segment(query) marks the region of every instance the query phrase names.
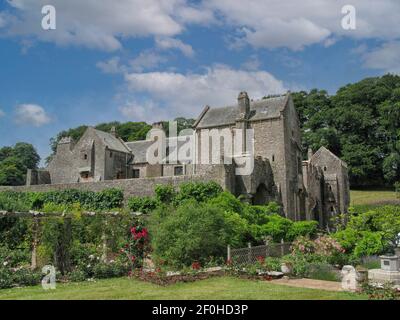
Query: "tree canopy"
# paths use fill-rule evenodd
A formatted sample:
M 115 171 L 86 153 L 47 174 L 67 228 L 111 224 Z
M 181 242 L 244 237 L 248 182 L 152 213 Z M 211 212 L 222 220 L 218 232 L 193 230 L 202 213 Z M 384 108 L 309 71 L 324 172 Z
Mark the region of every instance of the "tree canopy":
M 308 92 L 304 91 L 293 93 L 294 102 L 299 114 L 303 135 L 303 143 L 305 154 L 309 147 L 316 151 L 319 147 L 325 146 L 349 164 L 350 179 L 353 186 L 380 185 L 391 185 L 396 181 L 400 181 L 400 76 L 388 74 L 384 76 L 368 78 L 356 83 L 347 85 L 339 89 L 335 95 L 328 95 L 327 91 L 315 89 Z
M 34 147 L 30 144 L 22 142 L 17 142 L 14 147 L 6 146 L 0 149 L 0 185 L 21 185 L 25 183 L 26 179 L 26 173 L 27 169 L 35 169 L 39 165 L 40 157 L 37 153 Z

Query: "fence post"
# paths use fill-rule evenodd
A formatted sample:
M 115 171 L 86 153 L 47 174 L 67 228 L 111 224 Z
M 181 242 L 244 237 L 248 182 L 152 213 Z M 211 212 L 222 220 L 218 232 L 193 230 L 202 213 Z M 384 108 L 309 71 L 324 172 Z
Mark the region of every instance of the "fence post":
M 229 244 L 227 246 L 227 263 L 230 263 L 231 261 L 231 248 Z
M 107 262 L 108 248 L 108 241 L 107 237 L 106 230 L 108 223 L 107 221 L 107 217 L 105 217 L 103 226 L 102 235 L 102 252 L 101 261 L 103 262 Z
M 252 243 L 248 242 L 248 263 L 250 264 L 252 262 L 251 259 L 252 254 L 251 253 L 252 249 L 251 244 Z
M 281 256 L 284 256 L 285 255 L 284 246 L 284 240 L 282 237 L 281 242 Z
M 31 269 L 33 270 L 37 268 L 37 247 L 38 243 L 39 223 L 39 219 L 36 217 L 34 217 L 33 220 L 33 238 L 32 243 L 31 262 Z

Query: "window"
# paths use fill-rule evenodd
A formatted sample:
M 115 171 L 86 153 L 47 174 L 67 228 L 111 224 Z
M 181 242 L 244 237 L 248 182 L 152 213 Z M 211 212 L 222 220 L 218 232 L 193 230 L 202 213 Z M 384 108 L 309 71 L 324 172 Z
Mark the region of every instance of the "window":
M 325 165 L 324 167 L 324 171 L 327 171 L 327 167 Z
M 82 172 L 81 174 L 81 178 L 86 179 L 90 178 L 89 177 L 89 173 L 87 172 Z
M 88 155 L 86 154 L 84 154 L 84 160 L 87 160 L 88 159 Z
M 174 169 L 174 175 L 176 176 L 183 175 L 183 166 L 175 166 Z
M 139 178 L 140 176 L 140 169 L 133 169 L 133 178 Z
M 333 186 L 329 185 L 329 191 L 332 191 L 332 187 Z
M 275 155 L 272 155 L 272 162 L 276 161 L 275 160 Z
M 114 153 L 110 152 L 110 158 L 112 158 L 113 154 Z

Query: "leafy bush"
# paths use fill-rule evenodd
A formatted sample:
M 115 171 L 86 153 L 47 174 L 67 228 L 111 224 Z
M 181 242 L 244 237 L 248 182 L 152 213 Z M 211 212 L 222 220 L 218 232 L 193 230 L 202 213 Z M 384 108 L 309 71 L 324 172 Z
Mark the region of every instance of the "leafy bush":
M 91 210 L 108 210 L 122 207 L 123 199 L 123 194 L 122 190 L 116 189 L 106 189 L 100 192 L 84 191 L 72 189 L 67 190 L 44 192 L 9 192 L 11 191 L 0 192 L 0 209 L 11 211 L 25 211 L 29 210 L 42 209 L 46 203 L 52 203 L 60 205 L 70 205 L 78 202 L 84 209 Z
M 316 235 L 318 226 L 318 222 L 316 221 L 299 221 L 293 223 L 288 231 L 288 232 L 285 238 L 289 241 L 293 241 L 295 239 L 300 236 L 304 236 L 313 237 Z
M 155 190 L 156 198 L 160 203 L 169 204 L 173 202 L 174 201 L 177 194 L 176 190 L 175 189 L 172 185 L 156 185 Z
M 384 242 L 383 244 L 382 234 L 379 232 L 375 232 L 365 231 L 361 233 L 362 237 L 357 243 L 354 249 L 354 255 L 357 257 L 369 256 L 379 254 L 383 252 L 384 250 Z
M 128 208 L 133 211 L 136 212 L 149 213 L 155 209 L 156 209 L 159 204 L 159 202 L 155 199 L 151 197 L 131 197 L 128 201 Z
M 223 191 L 221 186 L 213 181 L 208 182 L 192 182 L 184 183 L 180 185 L 179 191 L 174 201 L 175 205 L 178 205 L 184 201 L 193 199 L 199 202 L 204 202 L 216 197 Z
M 398 183 L 397 181 L 394 185 L 396 194 L 399 199 L 400 197 L 400 180 Z
M 119 262 L 105 263 L 101 262 L 101 263 L 96 264 L 94 268 L 93 269 L 93 274 L 95 278 L 100 279 L 105 278 L 120 277 L 128 274 L 130 267 L 128 264 L 124 264 Z
M 236 214 L 226 219 L 224 211 L 217 206 L 206 203 L 199 203 L 192 200 L 187 201 L 177 208 L 161 209 L 156 210 L 152 215 L 149 222 L 150 233 L 152 237 L 153 255 L 159 259 L 163 259 L 168 265 L 172 265 L 177 267 L 190 266 L 193 261 L 199 261 L 203 266 L 205 261 L 210 257 L 225 257 L 226 249 L 227 244 L 237 241 L 237 230 L 242 230 L 242 222 Z

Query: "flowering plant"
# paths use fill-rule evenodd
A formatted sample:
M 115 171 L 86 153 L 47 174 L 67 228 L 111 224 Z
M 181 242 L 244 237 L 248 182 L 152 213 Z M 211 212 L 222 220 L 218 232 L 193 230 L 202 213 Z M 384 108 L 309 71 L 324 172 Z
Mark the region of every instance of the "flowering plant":
M 149 238 L 149 234 L 147 229 L 141 225 L 137 225 L 130 228 L 130 239 L 119 252 L 125 254 L 132 265 L 132 269 L 142 267 L 143 265 L 143 261 L 146 257 L 150 250 Z

